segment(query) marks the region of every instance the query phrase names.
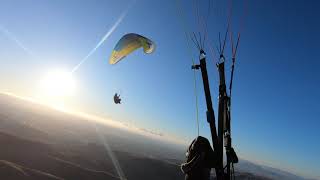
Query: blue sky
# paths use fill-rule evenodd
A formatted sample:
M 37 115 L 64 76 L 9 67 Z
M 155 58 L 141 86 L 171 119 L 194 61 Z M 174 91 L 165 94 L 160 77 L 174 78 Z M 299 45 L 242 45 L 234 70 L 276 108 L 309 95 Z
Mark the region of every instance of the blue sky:
M 22 44 L 24 48 L 2 31 L 0 35 L 0 90 L 14 93 L 18 95 L 33 97 L 37 92 L 37 84 L 45 73 L 55 68 L 71 71 L 96 45 L 131 3 L 127 15 L 111 35 L 73 75 L 77 85 L 75 95 L 64 99 L 64 103 L 75 109 L 176 136 L 188 140 L 196 136 L 195 103 L 193 88 L 193 73 L 190 69 L 191 59 L 178 11 L 176 1 L 158 1 L 136 0 L 100 1 L 26 0 L 20 1 L 2 0 L 0 8 L 0 26 L 6 29 Z M 318 128 L 320 124 L 318 116 L 320 109 L 318 103 L 320 99 L 318 43 L 320 39 L 319 13 L 316 9 L 320 4 L 314 1 L 233 1 L 232 29 L 238 32 L 245 4 L 248 10 L 238 52 L 233 93 L 233 138 L 234 146 L 241 156 L 245 158 L 296 172 L 307 176 L 320 178 L 316 171 L 319 158 L 316 154 L 320 151 L 320 145 L 316 140 L 320 135 Z M 108 59 L 113 47 L 123 34 L 136 32 L 152 39 L 158 45 L 154 54 L 146 55 L 141 51 L 137 51 L 115 66 L 109 66 Z M 228 5 L 226 1 L 214 0 L 208 23 L 208 38 L 213 47 L 217 46 L 219 32 L 225 33 Z M 200 73 L 197 76 L 198 83 L 200 134 L 209 137 L 209 131 L 205 118 L 205 104 Z M 218 92 L 218 76 L 214 63 L 217 59 L 211 56 L 207 47 L 209 73 L 213 100 L 216 108 Z M 193 9 L 194 1 L 184 1 L 181 7 L 186 15 L 188 31 L 199 31 Z M 121 92 L 123 99 L 123 105 L 117 106 L 113 104 L 112 97 L 115 92 Z M 207 12 L 208 1 L 200 0 L 200 8 L 204 17 Z M 192 58 L 197 58 L 199 52 L 192 46 Z M 226 56 L 230 57 L 230 51 L 228 47 Z

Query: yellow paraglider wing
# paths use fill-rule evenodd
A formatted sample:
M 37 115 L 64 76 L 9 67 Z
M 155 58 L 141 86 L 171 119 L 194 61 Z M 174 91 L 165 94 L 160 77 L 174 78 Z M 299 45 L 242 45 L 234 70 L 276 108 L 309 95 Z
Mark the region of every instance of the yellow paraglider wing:
M 132 33 L 131 33 L 123 36 L 118 42 L 113 50 L 110 58 L 109 61 L 110 64 L 115 64 L 117 63 L 129 54 L 137 49 L 141 48 L 142 47 L 144 51 L 144 52 L 148 54 L 153 52 L 155 49 L 155 44 L 149 39 L 140 35 Z

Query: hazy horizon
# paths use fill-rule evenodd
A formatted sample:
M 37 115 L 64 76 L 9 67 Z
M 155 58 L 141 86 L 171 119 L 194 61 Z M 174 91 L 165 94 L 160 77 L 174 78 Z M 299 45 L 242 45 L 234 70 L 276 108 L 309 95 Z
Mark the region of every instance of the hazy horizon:
M 50 106 L 46 104 L 42 104 L 31 99 L 17 96 L 9 93 L 0 93 L 0 99 L 2 103 L 4 102 L 10 105 L 6 108 L 13 110 L 19 110 L 15 112 L 19 115 L 21 106 L 35 112 L 45 115 L 49 117 L 54 113 L 56 114 L 59 121 L 65 121 L 66 124 L 69 124 L 70 119 L 76 118 L 81 124 L 86 122 L 95 124 L 99 126 L 101 131 L 99 133 L 107 132 L 108 141 L 104 140 L 109 144 L 108 146 L 112 145 L 111 151 L 116 152 L 118 151 L 133 154 L 138 154 L 144 156 L 151 156 L 148 158 L 158 158 L 162 159 L 170 164 L 174 164 L 178 162 L 169 162 L 173 160 L 181 162 L 184 158 L 184 153 L 188 146 L 187 142 L 183 142 L 172 139 L 168 136 L 158 136 L 148 131 L 143 131 L 139 128 L 131 126 L 109 119 L 103 119 L 103 118 L 83 113 L 69 112 Z M 245 172 L 264 177 L 277 177 L 277 176 L 288 179 L 295 178 L 301 179 L 299 176 L 303 177 L 304 176 L 289 169 L 277 168 L 268 163 L 245 159 L 240 156 L 240 163 L 235 165 L 236 170 L 238 173 Z M 12 124 L 15 121 L 19 122 L 21 120 L 27 122 L 28 126 L 39 130 L 42 125 L 42 131 L 50 134 L 54 138 L 56 136 L 64 136 L 62 132 L 53 134 L 52 130 L 55 131 L 55 127 L 51 126 L 52 129 L 48 131 L 47 127 L 45 127 L 45 123 L 37 128 L 37 121 L 33 122 L 33 120 L 28 120 L 27 116 L 20 120 L 15 118 L 13 113 L 12 116 L 8 116 Z M 91 146 L 96 143 L 103 143 L 102 139 L 93 141 L 91 136 L 85 138 L 86 143 Z M 19 137 L 22 135 L 18 133 L 16 135 L 12 129 L 8 130 L 9 134 Z M 70 141 L 70 137 L 55 139 L 61 141 Z M 81 138 L 75 139 L 71 135 L 72 142 L 83 141 Z M 131 146 L 126 145 L 129 142 L 122 142 L 123 140 L 131 142 Z M 91 127 L 85 131 L 91 131 L 95 128 Z M 120 141 L 119 137 L 114 139 L 113 136 L 120 136 L 122 140 Z M 153 146 L 163 147 L 159 150 Z M 42 142 L 50 144 L 53 142 L 47 141 Z M 78 136 L 83 133 L 86 134 L 85 132 L 78 132 Z M 34 140 L 27 136 L 23 138 Z M 125 148 L 121 147 L 122 146 L 129 146 Z M 39 111 L 45 111 L 40 113 Z M 7 114 L 2 112 L 1 114 Z M 280 174 L 286 174 L 284 176 Z

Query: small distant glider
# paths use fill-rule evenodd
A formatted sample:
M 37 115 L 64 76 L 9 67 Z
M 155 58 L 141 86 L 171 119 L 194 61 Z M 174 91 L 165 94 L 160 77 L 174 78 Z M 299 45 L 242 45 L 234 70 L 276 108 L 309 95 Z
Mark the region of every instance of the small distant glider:
M 114 99 L 114 103 L 117 104 L 121 104 L 121 100 L 120 95 L 119 95 L 116 93 L 115 92 Z

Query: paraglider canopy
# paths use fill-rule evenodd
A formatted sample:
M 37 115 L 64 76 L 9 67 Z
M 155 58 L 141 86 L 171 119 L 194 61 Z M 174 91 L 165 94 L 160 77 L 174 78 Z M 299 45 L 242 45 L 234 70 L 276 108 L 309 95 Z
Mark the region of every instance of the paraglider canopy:
M 134 33 L 131 33 L 124 35 L 118 42 L 113 50 L 110 58 L 109 61 L 110 64 L 115 64 L 117 63 L 129 54 L 138 49 L 142 47 L 144 52 L 148 54 L 152 53 L 155 49 L 155 44 L 149 39 L 143 36 Z
M 121 104 L 121 100 L 120 95 L 119 95 L 116 93 L 115 92 L 114 99 L 114 103 L 117 104 Z

